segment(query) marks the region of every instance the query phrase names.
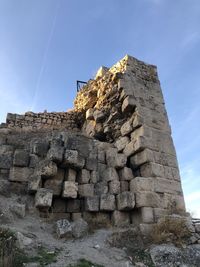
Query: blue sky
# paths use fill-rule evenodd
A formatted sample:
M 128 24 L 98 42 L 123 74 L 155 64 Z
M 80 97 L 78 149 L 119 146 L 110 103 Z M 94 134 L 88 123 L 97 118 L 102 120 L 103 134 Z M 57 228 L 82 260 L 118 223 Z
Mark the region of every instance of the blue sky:
M 182 177 L 183 188 L 188 209 L 200 217 L 200 100 L 200 0 L 194 0 L 89 0 L 0 0 L 0 122 L 5 121 L 7 112 L 22 113 L 29 110 L 37 111 L 64 111 L 72 107 L 76 92 L 75 83 L 76 79 L 87 80 L 93 76 L 100 65 L 111 66 L 125 55 L 129 54 L 147 62 L 157 65 L 176 148 Z

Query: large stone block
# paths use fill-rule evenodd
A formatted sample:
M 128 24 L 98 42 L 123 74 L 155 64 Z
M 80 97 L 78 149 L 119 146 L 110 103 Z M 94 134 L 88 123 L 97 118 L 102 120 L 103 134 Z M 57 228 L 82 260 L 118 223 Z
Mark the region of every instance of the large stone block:
M 28 189 L 29 193 L 35 193 L 38 189 L 42 187 L 42 180 L 40 175 L 34 175 L 34 174 L 29 177 L 28 185 Z
M 184 213 L 186 211 L 184 197 L 182 195 L 178 195 L 172 194 L 164 193 L 164 208 L 166 208 L 172 212 L 170 213 Z
M 106 151 L 106 156 L 107 164 L 111 167 L 118 168 L 122 168 L 126 165 L 127 159 L 126 155 L 125 155 L 121 153 L 117 153 L 117 149 L 113 148 L 111 148 Z
M 122 126 L 120 130 L 121 131 L 121 135 L 124 136 L 125 136 L 131 133 L 132 131 L 133 130 L 131 121 L 126 121 L 128 122 L 125 122 Z
M 103 172 L 103 181 L 108 181 L 106 182 L 117 180 L 118 182 L 119 178 L 118 174 L 115 168 L 109 167 Z
M 114 180 L 115 181 L 110 181 L 109 184 L 109 193 L 112 194 L 119 194 L 120 192 L 120 181 Z
M 104 121 L 106 117 L 104 112 L 103 112 L 99 110 L 95 110 L 93 114 L 94 119 L 97 123 L 102 122 Z
M 40 188 L 37 192 L 35 196 L 35 206 L 38 208 L 47 208 L 51 207 L 52 203 L 53 195 L 53 191 L 48 189 Z
M 67 203 L 65 199 L 64 199 L 57 198 L 53 200 L 52 209 L 53 213 L 65 213 L 66 211 L 66 203 Z
M 144 119 L 142 118 L 143 117 L 137 114 L 135 114 L 132 125 L 133 129 L 133 130 L 138 128 L 141 127 L 144 123 Z
M 136 193 L 134 192 L 150 191 L 154 191 L 154 185 L 155 179 L 150 177 L 149 178 L 145 177 L 137 177 L 133 179 L 130 182 L 130 191 Z
M 136 139 L 131 141 L 131 142 L 127 144 L 123 151 L 124 154 L 128 157 L 132 155 L 145 149 L 146 147 L 146 142 L 144 137 L 140 137 Z
M 114 211 L 116 209 L 116 205 L 115 196 L 110 194 L 102 194 L 100 198 L 100 210 L 105 211 Z
M 155 192 L 162 193 L 170 193 L 175 194 L 179 193 L 183 194 L 182 193 L 181 183 L 176 181 L 174 181 L 167 179 L 160 178 L 156 178 L 155 183 Z
M 91 183 L 95 184 L 99 182 L 100 178 L 99 172 L 97 171 L 91 171 L 90 176 L 91 177 L 90 182 Z
M 75 168 L 82 169 L 84 167 L 85 163 L 85 159 L 81 156 L 79 155 L 78 151 L 74 150 L 66 150 L 64 156 L 64 165 L 67 166 L 71 166 Z
M 76 180 L 77 172 L 73 169 L 69 168 L 66 173 L 66 178 L 64 178 L 68 181 L 70 181 L 75 182 Z
M 83 212 L 83 216 L 84 220 L 88 222 L 88 224 L 92 226 L 93 229 L 104 228 L 109 226 L 110 228 L 110 222 L 111 224 L 110 218 L 110 214 L 107 212 Z
M 132 210 L 135 206 L 135 198 L 134 193 L 130 192 L 122 192 L 121 194 L 117 195 L 116 200 L 117 198 L 117 206 L 118 210 Z
M 105 181 L 101 182 L 99 182 L 94 185 L 95 193 L 96 195 L 107 194 L 108 192 L 108 183 Z
M 29 153 L 26 151 L 21 149 L 17 149 L 16 151 L 15 149 L 13 164 L 15 166 L 23 167 L 27 167 L 29 164 Z
M 91 108 L 89 108 L 86 112 L 86 120 L 94 120 L 93 111 L 95 111 Z
M 121 181 L 129 181 L 133 179 L 134 177 L 133 173 L 131 168 L 125 167 L 119 171 L 120 182 Z
M 77 198 L 78 186 L 78 184 L 74 182 L 70 181 L 65 181 L 64 183 L 62 195 L 65 198 Z
M 154 217 L 155 222 L 156 222 L 161 218 L 167 215 L 168 215 L 169 211 L 167 209 L 159 208 L 155 208 L 153 209 Z
M 52 161 L 56 162 L 57 163 L 61 163 L 63 159 L 64 151 L 64 147 L 63 147 L 59 145 L 51 145 L 50 149 L 48 150 L 47 157 L 49 159 Z
M 36 167 L 39 163 L 40 159 L 37 155 L 33 154 L 30 154 L 29 159 L 29 167 L 32 168 L 36 168 Z
M 129 112 L 134 111 L 134 110 L 136 106 L 136 101 L 135 97 L 131 96 L 127 96 L 124 100 L 122 106 L 122 112 Z
M 50 160 L 46 159 L 41 161 L 40 161 L 35 171 L 38 176 L 39 174 L 42 178 L 46 178 L 55 176 L 57 173 L 57 167 L 56 163 L 55 163 Z
M 53 194 L 56 196 L 57 196 L 61 195 L 63 182 L 64 181 L 65 171 L 66 170 L 60 169 L 59 168 L 57 173 L 56 176 L 53 177 L 48 179 L 44 182 L 44 186 L 45 188 L 53 190 Z
M 131 155 L 130 161 L 130 165 L 132 169 L 137 169 L 139 166 L 144 164 L 145 163 L 149 162 L 154 161 L 154 152 L 148 149 L 146 149 L 142 151 L 132 156 Z
M 81 210 L 81 201 L 78 199 L 68 199 L 66 202 L 66 211 L 71 213 L 72 212 L 80 212 Z
M 111 219 L 112 225 L 118 227 L 126 226 L 130 224 L 130 216 L 129 212 L 125 212 L 116 210 L 112 213 Z
M 4 169 L 8 169 L 11 168 L 13 161 L 13 150 L 14 150 L 12 146 L 8 145 L 1 145 L 0 148 L 0 168 Z
M 141 210 L 141 214 L 142 222 L 145 223 L 154 223 L 154 217 L 153 208 L 149 207 L 142 207 Z
M 72 226 L 70 222 L 66 219 L 60 219 L 62 220 L 58 220 L 56 223 L 56 231 L 58 238 L 71 238 L 72 236 Z
M 140 167 L 140 172 L 142 177 L 165 177 L 164 172 L 164 167 L 162 165 L 155 163 L 151 162 L 147 162 L 149 163 L 146 163 Z
M 129 182 L 127 181 L 120 181 L 120 192 L 130 191 L 129 190 Z
M 118 152 L 121 152 L 126 146 L 130 141 L 129 137 L 125 136 L 121 137 L 120 136 L 118 140 L 117 138 L 117 140 L 114 145 L 115 145 L 116 149 L 117 147 Z
M 33 169 L 26 167 L 12 167 L 10 170 L 9 180 L 15 182 L 27 182 L 29 181 L 29 177 L 32 175 L 33 171 Z
M 99 196 L 95 196 L 91 197 L 86 197 L 85 200 L 85 210 L 88 211 L 93 212 L 97 212 L 99 211 L 100 201 Z
M 32 153 L 42 157 L 46 156 L 47 153 L 49 148 L 49 142 L 46 140 L 33 140 L 30 145 Z
M 80 197 L 93 197 L 94 195 L 94 184 L 81 184 L 83 185 L 78 185 L 78 192 Z
M 82 169 L 78 174 L 78 179 L 77 179 L 79 184 L 85 184 L 89 183 L 90 179 L 90 171 L 86 170 L 87 169 Z
M 136 206 L 137 208 L 142 207 L 152 207 L 156 208 L 157 207 L 161 207 L 163 201 L 157 193 L 145 191 L 143 192 L 138 192 L 135 194 L 136 198 Z

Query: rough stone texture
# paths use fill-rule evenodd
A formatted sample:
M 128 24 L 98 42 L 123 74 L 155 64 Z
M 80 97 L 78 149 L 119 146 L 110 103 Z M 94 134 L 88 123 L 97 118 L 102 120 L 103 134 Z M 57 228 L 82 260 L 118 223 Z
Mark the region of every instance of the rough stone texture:
M 23 115 L 13 114 L 8 114 L 6 123 L 0 126 L 0 172 L 1 190 L 5 196 L 9 190 L 16 194 L 26 193 L 36 194 L 37 206 L 46 209 L 52 207 L 52 217 L 58 218 L 70 218 L 79 219 L 81 216 L 93 220 L 100 218 L 103 211 L 107 222 L 112 218 L 114 226 L 123 221 L 128 223 L 130 218 L 133 223 L 139 225 L 144 232 L 148 232 L 153 222 L 157 222 L 162 215 L 174 213 L 185 214 L 185 207 L 178 165 L 162 93 L 155 66 L 147 64 L 129 56 L 126 56 L 111 68 L 99 71 L 95 78 L 88 81 L 77 94 L 74 104 L 74 109 L 67 112 L 47 112 L 39 113 L 27 112 Z
M 48 189 L 40 188 L 37 192 L 35 196 L 35 206 L 39 208 L 47 208 L 51 207 L 52 203 L 53 195 L 53 191 Z
M 74 182 L 69 181 L 65 181 L 64 184 L 63 193 L 62 191 L 62 196 L 65 198 L 77 198 L 78 186 L 78 184 Z
M 129 192 L 122 192 L 121 194 L 117 195 L 117 206 L 118 210 L 132 210 L 135 206 L 135 197 L 133 193 Z
M 72 225 L 72 234 L 74 238 L 81 238 L 87 235 L 88 233 L 89 228 L 88 224 L 84 219 L 80 218 L 81 219 L 75 220 L 75 221 Z
M 56 223 L 56 233 L 59 239 L 60 238 L 71 238 L 72 236 L 72 226 L 70 222 L 66 219 L 61 219 L 63 220 L 58 220 Z
M 130 224 L 130 214 L 128 212 L 124 212 L 116 210 L 112 213 L 111 221 L 114 227 L 115 226 L 117 227 L 126 226 Z
M 100 200 L 100 210 L 105 211 L 114 211 L 116 208 L 115 196 L 110 194 L 102 194 Z

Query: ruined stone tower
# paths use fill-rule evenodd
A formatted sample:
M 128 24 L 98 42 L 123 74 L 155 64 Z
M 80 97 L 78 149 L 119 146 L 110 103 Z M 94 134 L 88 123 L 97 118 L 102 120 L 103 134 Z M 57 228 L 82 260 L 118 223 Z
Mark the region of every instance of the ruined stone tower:
M 100 68 L 95 78 L 88 81 L 77 95 L 73 111 L 58 113 L 37 113 L 28 112 L 23 115 L 8 114 L 6 123 L 0 130 L 0 175 L 4 182 L 6 190 L 16 191 L 35 199 L 33 206 L 27 207 L 31 210 L 35 208 L 42 212 L 47 210 L 52 216 L 75 219 L 81 217 L 88 221 L 110 222 L 116 226 L 124 224 L 139 224 L 143 227 L 155 223 L 162 215 L 175 213 L 185 214 L 185 207 L 176 154 L 171 135 L 171 131 L 155 66 L 146 64 L 130 56 L 126 56 L 110 69 L 104 67 Z

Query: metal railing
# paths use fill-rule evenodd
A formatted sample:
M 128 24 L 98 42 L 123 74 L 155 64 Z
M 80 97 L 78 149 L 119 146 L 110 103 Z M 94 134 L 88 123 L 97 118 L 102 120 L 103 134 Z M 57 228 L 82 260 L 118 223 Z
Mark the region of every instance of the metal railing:
M 86 83 L 87 85 L 87 82 L 78 80 L 76 82 L 77 88 L 77 92 L 79 92 Z

